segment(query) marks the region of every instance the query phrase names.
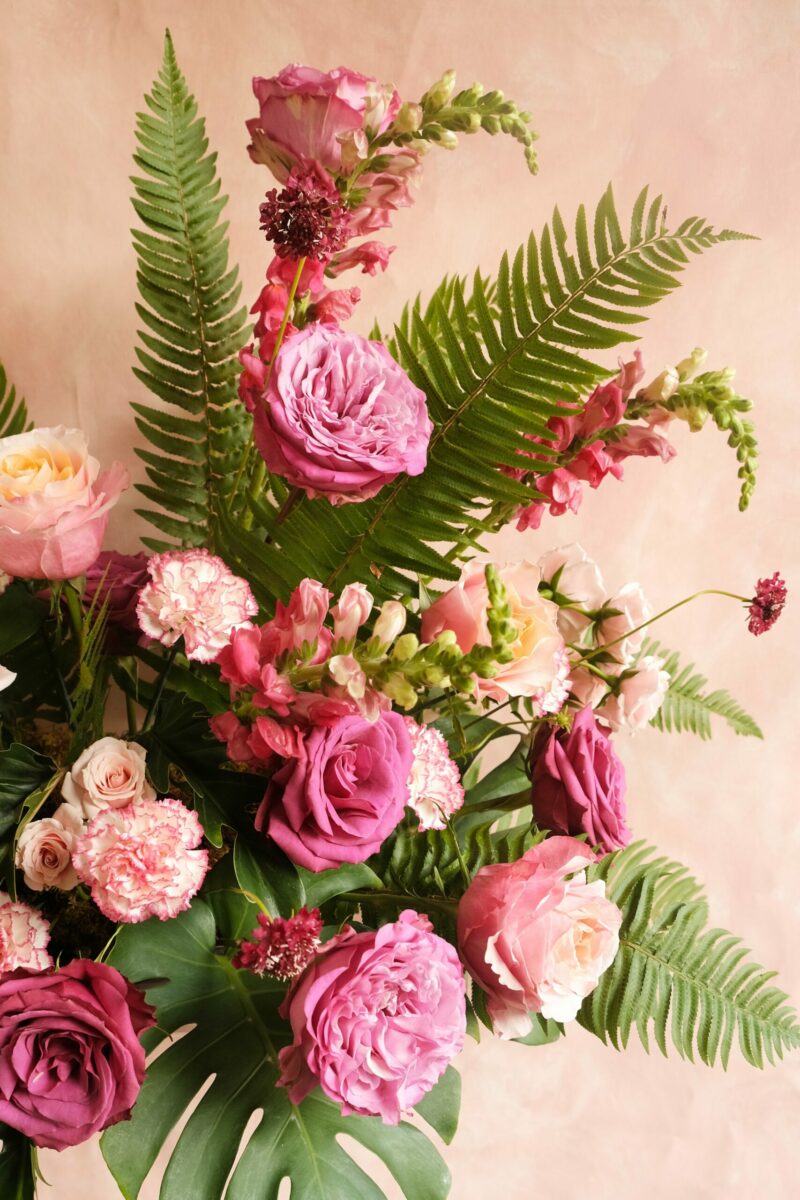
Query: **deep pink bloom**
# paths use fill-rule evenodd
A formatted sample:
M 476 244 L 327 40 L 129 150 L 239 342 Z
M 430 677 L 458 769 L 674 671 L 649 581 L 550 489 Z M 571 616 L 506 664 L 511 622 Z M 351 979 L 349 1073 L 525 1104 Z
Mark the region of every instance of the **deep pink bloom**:
M 350 318 L 361 298 L 361 290 L 357 287 L 343 289 L 336 289 L 324 292 L 314 303 L 310 309 L 310 315 L 314 321 L 335 325 Z
M 583 491 L 581 483 L 577 477 L 570 469 L 561 467 L 545 475 L 539 476 L 536 481 L 536 489 L 548 497 L 550 514 L 554 516 L 560 516 L 568 511 L 577 512 L 581 504 Z
M 569 470 L 579 479 L 589 483 L 591 488 L 596 489 L 608 474 L 612 474 L 615 478 L 620 479 L 623 473 L 622 467 L 610 456 L 604 443 L 599 440 L 584 446 L 570 464 Z
M 272 778 L 256 818 L 256 827 L 279 845 L 294 863 L 316 872 L 347 863 L 362 862 L 375 853 L 404 816 L 412 758 L 411 741 L 402 715 L 386 711 L 373 724 L 358 716 L 343 716 L 324 727 L 311 728 L 300 743 L 298 756 L 286 762 Z
M 628 425 L 621 436 L 606 443 L 606 452 L 615 463 L 622 463 L 627 457 L 660 457 L 663 462 L 669 462 L 677 453 L 669 439 L 661 423 L 650 423 L 643 425 Z
M 307 259 L 302 269 L 296 291 L 297 296 L 303 296 L 309 292 L 313 298 L 325 290 L 324 271 L 324 264 L 318 260 Z M 292 257 L 280 257 L 276 256 L 269 265 L 267 269 L 267 278 L 269 282 L 285 287 L 287 290 L 291 288 L 296 274 L 299 260 Z
M 97 612 L 106 604 L 106 646 L 111 653 L 122 653 L 131 643 L 130 634 L 141 635 L 136 612 L 136 605 L 139 592 L 149 579 L 147 567 L 149 559 L 146 553 L 127 555 L 114 551 L 107 551 L 100 554 L 93 565 L 86 571 L 86 583 L 83 596 L 83 604 L 87 607 L 94 603 Z
M 416 476 L 424 470 L 432 424 L 428 416 L 425 397 L 381 344 L 325 324 L 313 324 L 282 342 L 263 402 L 255 411 L 255 441 L 270 470 L 313 497 L 325 496 L 333 503 L 367 500 L 403 472 Z
M 261 715 L 254 719 L 248 739 L 248 746 L 255 758 L 263 763 L 269 763 L 276 755 L 285 759 L 299 757 L 302 736 L 296 726 L 283 724 L 270 717 Z
M 315 164 L 310 167 L 296 167 L 291 172 L 285 186 L 280 193 L 275 188 L 268 191 L 260 208 L 261 228 L 272 243 L 278 256 L 298 259 L 306 257 L 326 264 L 334 254 L 345 246 L 349 230 L 349 218 L 340 194 L 330 176 Z
M 294 1042 L 280 1051 L 281 1086 L 288 1088 L 291 1102 L 297 1104 L 318 1085 L 346 1114 L 377 1115 L 387 1124 L 394 1124 L 430 1090 L 463 1047 L 466 1027 L 464 974 L 454 947 L 432 932 L 432 925 L 423 915 L 407 910 L 393 923 L 383 925 L 378 931 L 357 932 L 349 927 L 325 944 L 288 992 L 280 1012 L 291 1024 Z
M 756 592 L 749 605 L 749 613 L 748 630 L 757 636 L 768 630 L 777 620 L 784 608 L 787 596 L 787 585 L 777 571 L 772 577 L 759 579 L 756 586 Z
M 307 967 L 319 945 L 323 922 L 318 908 L 308 909 L 304 906 L 295 916 L 287 919 L 279 917 L 272 918 L 261 912 L 258 916 L 258 927 L 252 931 L 253 941 L 243 940 L 237 953 L 231 962 L 235 968 L 248 970 L 260 977 L 266 976 L 280 980 L 288 980 L 296 977 Z
M 574 836 L 586 834 L 590 845 L 599 847 L 607 853 L 629 844 L 631 834 L 625 822 L 625 801 L 626 785 L 624 768 L 609 738 L 597 724 L 591 708 L 587 706 L 577 714 L 569 732 L 553 729 L 535 764 L 532 780 L 532 802 L 535 818 L 539 825 L 556 833 Z
M 250 764 L 256 761 L 256 757 L 249 744 L 250 728 L 238 719 L 233 712 L 226 712 L 222 714 L 212 716 L 209 720 L 209 725 L 214 736 L 221 742 L 226 743 L 226 750 L 228 758 L 232 761 Z
M 80 957 L 59 970 L 42 974 L 19 970 L 0 979 L 0 1121 L 31 1139 L 36 1146 L 60 1150 L 79 1144 L 101 1130 L 129 1118 L 145 1075 L 145 1054 L 138 1035 L 155 1024 L 154 1012 L 140 991 L 111 966 Z
M 612 428 L 622 421 L 625 409 L 625 401 L 621 387 L 614 381 L 597 386 L 588 399 L 578 422 L 578 436 L 586 438 L 600 431 Z

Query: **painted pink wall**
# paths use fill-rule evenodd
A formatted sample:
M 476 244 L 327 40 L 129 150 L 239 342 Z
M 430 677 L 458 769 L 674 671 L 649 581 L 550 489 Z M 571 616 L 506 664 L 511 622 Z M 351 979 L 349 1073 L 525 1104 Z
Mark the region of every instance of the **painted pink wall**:
M 763 474 L 749 513 L 737 514 L 735 464 L 720 435 L 677 433 L 680 457 L 670 465 L 633 463 L 624 487 L 609 481 L 580 512 L 520 538 L 508 531 L 499 540 L 503 555 L 536 557 L 548 546 L 580 538 L 613 582 L 638 578 L 659 607 L 705 584 L 747 591 L 755 577 L 781 567 L 797 597 L 796 380 L 798 376 L 796 196 L 800 193 L 800 138 L 797 124 L 799 4 L 793 0 L 508 0 L 389 4 L 179 0 L 6 0 L 0 60 L 0 209 L 3 214 L 3 287 L 0 302 L 0 353 L 40 423 L 79 423 L 89 431 L 99 458 L 127 457 L 135 434 L 127 401 L 143 397 L 132 375 L 134 264 L 128 237 L 133 114 L 159 63 L 163 25 L 171 26 L 181 63 L 200 102 L 228 193 L 232 247 L 250 297 L 259 286 L 266 257 L 255 214 L 267 179 L 247 161 L 243 121 L 253 110 L 248 80 L 295 60 L 326 67 L 344 63 L 395 82 L 404 96 L 415 97 L 446 67 L 455 66 L 463 84 L 478 78 L 533 109 L 540 132 L 541 176 L 530 179 L 516 145 L 466 138 L 458 155 L 431 155 L 417 208 L 397 217 L 393 265 L 382 281 L 365 281 L 359 328 L 397 313 L 405 296 L 430 289 L 445 271 L 492 268 L 558 205 L 566 216 L 613 181 L 623 212 L 644 182 L 665 192 L 673 220 L 695 213 L 760 235 L 762 241 L 719 247 L 691 266 L 685 289 L 658 308 L 643 346 L 654 372 L 704 343 L 712 365 L 736 364 L 740 389 L 756 401 Z M 605 1200 L 676 1194 L 696 1200 L 791 1196 L 800 1070 L 796 1062 L 760 1074 L 736 1062 L 727 1074 L 631 1051 L 621 1056 L 577 1028 L 561 1045 L 535 1050 L 488 1040 L 464 1053 L 463 1128 L 447 1155 L 454 1174 L 453 1200 L 595 1197 Z M 790 748 L 797 745 L 794 709 L 786 694 L 797 674 L 798 606 L 763 640 L 748 638 L 737 612 L 711 598 L 665 622 L 663 640 L 694 656 L 715 685 L 731 688 L 766 728 L 767 743 L 741 742 L 721 730 L 710 745 L 647 732 L 623 743 L 635 831 L 686 863 L 709 885 L 713 920 L 739 932 L 800 1000 L 800 966 L 796 955 L 800 842 Z M 53 1200 L 109 1200 L 115 1194 L 93 1146 L 42 1159 Z M 112 520 L 114 544 L 131 549 L 137 533 L 131 493 Z

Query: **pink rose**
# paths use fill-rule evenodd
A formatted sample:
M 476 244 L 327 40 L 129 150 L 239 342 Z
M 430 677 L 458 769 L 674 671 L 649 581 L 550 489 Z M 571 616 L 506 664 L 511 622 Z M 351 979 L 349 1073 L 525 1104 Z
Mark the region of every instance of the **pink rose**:
M 336 605 L 331 611 L 334 622 L 334 638 L 349 641 L 355 638 L 358 630 L 369 618 L 373 605 L 373 596 L 362 583 L 353 583 L 345 586 Z
M 530 1031 L 529 1012 L 561 1022 L 574 1019 L 584 998 L 591 993 L 617 953 L 622 916 L 617 906 L 605 898 L 604 882 L 585 883 L 584 868 L 595 859 L 590 847 L 570 837 L 552 837 L 529 850 L 518 861 L 488 866 L 479 870 L 460 901 L 458 913 L 458 943 L 464 965 L 487 996 L 487 1007 L 497 1033 L 504 1038 L 523 1037 Z
M 278 355 L 263 401 L 255 410 L 255 441 L 270 470 L 306 492 L 310 499 L 324 494 L 332 503 L 367 500 L 404 472 L 416 476 L 425 469 L 428 443 L 432 430 L 424 396 L 381 344 L 324 324 L 313 324 L 284 341 Z
M 575 836 L 586 833 L 590 845 L 599 847 L 604 853 L 620 849 L 628 844 L 631 836 L 625 820 L 626 808 L 624 800 L 626 789 L 625 770 L 608 737 L 597 724 L 591 708 L 586 707 L 577 714 L 569 732 L 553 729 L 536 760 L 532 780 L 532 800 L 534 815 L 539 825 L 556 833 Z
M 595 635 L 597 644 L 608 648 L 608 652 L 620 663 L 628 663 L 642 645 L 645 635 L 644 630 L 639 628 L 648 621 L 653 614 L 651 607 L 638 583 L 630 582 L 613 596 L 606 600 L 604 607 L 611 610 L 617 610 L 616 614 L 605 617 L 596 628 Z
M 50 924 L 36 909 L 23 902 L 13 901 L 7 893 L 0 891 L 0 974 L 20 970 L 43 971 L 53 966 L 53 962 L 47 948 L 50 940 Z M 0 1076 L 0 1100 L 2 1097 L 2 1081 Z
M 127 555 L 114 551 L 103 551 L 86 573 L 86 583 L 83 596 L 83 603 L 86 608 L 93 604 L 98 611 L 106 604 L 106 647 L 110 653 L 123 653 L 131 643 L 131 633 L 137 639 L 141 633 L 136 613 L 136 607 L 139 591 L 148 581 L 148 555 L 141 553 Z
M 284 183 L 294 166 L 316 162 L 333 174 L 342 168 L 342 143 L 348 134 L 381 133 L 391 124 L 400 109 L 401 101 L 395 90 L 355 71 L 341 67 L 326 73 L 304 66 L 292 65 L 285 68 L 275 77 L 253 79 L 253 90 L 259 105 L 259 116 L 246 122 L 253 142 L 247 147 L 254 162 L 266 164 L 278 180 Z
M 110 511 L 129 482 L 128 471 L 118 462 L 101 474 L 99 463 L 89 455 L 85 437 L 80 430 L 57 427 L 36 429 L 0 439 L 0 568 L 22 578 L 62 580 L 78 576 L 94 563 L 100 551 Z
M 155 800 L 155 791 L 146 779 L 146 751 L 137 743 L 106 736 L 93 743 L 83 751 L 64 778 L 62 785 L 62 797 L 70 805 L 75 807 L 83 819 L 89 820 L 102 810 L 123 808 L 141 799 Z
M 598 565 L 590 559 L 582 546 L 578 542 L 550 551 L 541 557 L 537 563 L 543 581 L 550 587 L 560 602 L 557 620 L 559 629 L 566 641 L 575 642 L 588 625 L 590 620 L 589 614 L 602 608 L 606 595 L 604 582 Z
M 71 890 L 79 882 L 70 857 L 77 838 L 83 831 L 83 823 L 79 809 L 67 803 L 60 805 L 52 817 L 31 821 L 26 826 L 18 839 L 15 866 L 23 872 L 25 884 L 35 892 L 53 887 L 63 890 Z
M 643 728 L 651 721 L 661 707 L 669 685 L 670 676 L 663 668 L 663 660 L 653 656 L 645 656 L 638 661 L 634 675 L 623 676 L 615 693 L 609 696 L 598 710 L 598 716 L 613 729 L 634 732 Z
M 373 724 L 358 716 L 341 716 L 327 726 L 310 729 L 298 748 L 298 756 L 286 762 L 271 780 L 256 819 L 256 827 L 277 843 L 294 863 L 313 871 L 362 862 L 375 853 L 404 816 L 412 757 L 411 742 L 402 716 L 386 711 Z
M 558 629 L 558 606 L 540 596 L 538 588 L 541 577 L 538 568 L 526 562 L 501 566 L 499 572 L 517 629 L 517 638 L 512 647 L 514 658 L 508 663 L 502 665 L 491 679 L 477 681 L 477 694 L 503 700 L 510 696 L 530 697 L 538 714 L 559 711 L 567 697 L 569 665 L 564 640 Z M 462 651 L 467 652 L 477 644 L 488 645 L 491 641 L 487 624 L 488 596 L 483 563 L 473 559 L 464 569 L 460 581 L 431 605 L 422 615 L 421 633 L 424 642 L 430 642 L 445 629 L 452 630 Z
M 318 1085 L 330 1099 L 341 1104 L 343 1114 L 378 1115 L 385 1124 L 398 1124 L 403 1113 L 422 1100 L 462 1049 L 466 1030 L 464 974 L 453 946 L 434 933 L 426 917 L 406 909 L 397 920 L 376 931 L 357 932 L 348 927 L 325 944 L 287 994 L 280 1012 L 291 1024 L 294 1041 L 278 1053 L 282 1075 L 278 1085 L 288 1088 L 290 1100 L 296 1105 Z
M 196 814 L 174 799 L 160 801 L 141 800 L 122 809 L 106 809 L 92 819 L 73 851 L 73 863 L 80 879 L 91 888 L 92 898 L 102 913 L 114 922 L 137 923 L 152 917 L 167 921 L 187 909 L 202 883 L 208 867 L 207 851 L 197 848 L 202 840 L 203 831 Z
M 32 1140 L 37 1146 L 60 1150 L 82 1143 L 99 1131 L 128 1118 L 145 1076 L 145 1054 L 138 1035 L 155 1024 L 154 1013 L 140 992 L 112 967 L 80 957 L 57 971 L 41 974 L 19 971 L 0 980 L 0 1120 Z

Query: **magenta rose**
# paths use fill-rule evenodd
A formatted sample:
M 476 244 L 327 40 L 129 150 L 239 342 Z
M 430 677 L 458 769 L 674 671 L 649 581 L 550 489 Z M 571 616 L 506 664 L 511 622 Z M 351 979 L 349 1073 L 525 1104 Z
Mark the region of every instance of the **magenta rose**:
M 288 1088 L 291 1102 L 297 1104 L 318 1085 L 333 1100 L 342 1105 L 343 1114 L 377 1115 L 387 1124 L 396 1124 L 434 1085 L 463 1046 L 466 1028 L 464 974 L 454 947 L 433 932 L 427 917 L 406 909 L 397 921 L 361 934 L 349 927 L 325 944 L 287 994 L 280 1011 L 291 1022 L 294 1042 L 280 1051 L 281 1085 Z
M 85 607 L 94 603 L 98 609 L 107 603 L 106 616 L 107 629 L 105 642 L 110 653 L 123 653 L 141 634 L 136 613 L 136 605 L 139 592 L 149 581 L 148 566 L 149 556 L 141 552 L 131 555 L 122 554 L 116 551 L 103 551 L 87 571 L 83 600 Z
M 19 970 L 0 976 L 0 1121 L 31 1139 L 37 1146 L 60 1150 L 81 1143 L 99 1131 L 128 1118 L 145 1076 L 145 1054 L 138 1035 L 154 1024 L 154 1012 L 140 992 L 112 967 L 86 959 L 76 959 L 60 970 L 41 973 Z
M 283 477 L 292 485 L 303 489 L 309 497 L 326 496 L 333 504 L 367 500 L 403 472 L 417 476 L 424 470 L 432 427 L 423 392 L 415 386 L 382 344 L 326 324 L 313 324 L 283 341 L 263 399 L 255 408 L 255 441 L 270 471 Z
M 622 848 L 629 843 L 631 835 L 625 820 L 626 809 L 625 802 L 626 784 L 624 767 L 613 747 L 611 740 L 597 723 L 590 707 L 585 707 L 578 713 L 569 732 L 554 729 L 536 762 L 533 774 L 532 805 L 538 824 L 556 833 L 575 836 L 586 833 L 590 844 L 608 852 Z
M 409 794 L 408 781 L 413 759 L 411 741 L 403 716 L 386 711 L 372 724 L 356 714 L 340 717 L 325 726 L 314 727 L 300 740 L 297 757 L 287 761 L 274 775 L 256 817 L 256 827 L 274 840 L 295 864 L 313 871 L 366 861 L 401 821 Z

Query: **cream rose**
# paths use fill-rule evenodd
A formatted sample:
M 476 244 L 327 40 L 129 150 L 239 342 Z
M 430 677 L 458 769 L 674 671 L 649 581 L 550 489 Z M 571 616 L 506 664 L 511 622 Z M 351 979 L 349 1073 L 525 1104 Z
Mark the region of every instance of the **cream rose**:
M 82 574 L 95 560 L 99 553 L 111 509 L 130 480 L 125 466 L 117 462 L 101 475 L 99 463 L 89 455 L 85 437 L 80 430 L 58 427 L 37 429 L 0 439 L 0 570 L 25 578 L 61 580 Z
M 74 805 L 62 803 L 52 817 L 29 822 L 24 829 L 18 840 L 15 865 L 23 872 L 25 884 L 35 892 L 53 887 L 69 891 L 77 885 L 78 877 L 72 865 L 72 853 L 76 839 L 83 832 L 83 823 L 80 812 Z
M 66 776 L 62 785 L 62 797 L 69 804 L 79 809 L 84 819 L 89 820 L 106 808 L 120 809 L 142 799 L 153 800 L 157 797 L 154 790 L 147 781 L 145 772 L 146 754 L 143 746 L 108 736 L 102 738 L 84 750 Z

